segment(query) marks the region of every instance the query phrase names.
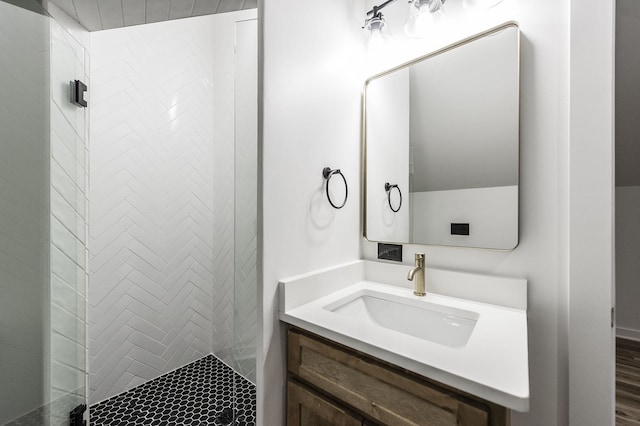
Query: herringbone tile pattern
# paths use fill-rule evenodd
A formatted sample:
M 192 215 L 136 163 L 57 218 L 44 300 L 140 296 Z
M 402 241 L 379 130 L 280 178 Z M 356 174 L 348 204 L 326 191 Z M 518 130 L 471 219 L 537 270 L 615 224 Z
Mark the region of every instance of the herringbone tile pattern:
M 93 403 L 114 395 L 210 353 L 212 348 L 214 252 L 213 209 L 212 48 L 210 23 L 205 17 L 186 20 L 92 33 L 92 61 L 91 240 L 90 337 L 91 399 Z

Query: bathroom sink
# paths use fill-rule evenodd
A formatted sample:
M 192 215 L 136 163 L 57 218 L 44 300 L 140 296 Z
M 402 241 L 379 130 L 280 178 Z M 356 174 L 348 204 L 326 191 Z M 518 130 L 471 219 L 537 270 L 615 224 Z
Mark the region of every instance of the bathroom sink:
M 529 377 L 527 311 L 527 280 L 426 268 L 425 275 L 428 284 L 426 297 L 415 296 L 406 280 L 408 265 L 360 260 L 279 281 L 280 319 L 292 327 L 304 330 L 441 383 L 517 411 L 526 412 L 529 407 Z
M 403 297 L 370 290 L 360 290 L 323 307 L 327 310 L 356 322 L 381 327 L 428 341 L 451 347 L 460 347 L 465 346 L 473 331 L 479 317 L 478 313 L 428 302 L 410 297 Z

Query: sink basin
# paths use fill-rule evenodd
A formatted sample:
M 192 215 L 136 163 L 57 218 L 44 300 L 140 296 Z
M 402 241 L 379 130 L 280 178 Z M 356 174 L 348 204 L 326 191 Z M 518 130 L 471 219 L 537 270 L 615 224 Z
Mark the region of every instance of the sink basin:
M 360 290 L 328 305 L 324 309 L 358 322 L 381 327 L 439 344 L 451 347 L 460 347 L 465 346 L 473 331 L 479 317 L 478 313 L 419 300 L 409 297 L 404 297 L 368 290 Z

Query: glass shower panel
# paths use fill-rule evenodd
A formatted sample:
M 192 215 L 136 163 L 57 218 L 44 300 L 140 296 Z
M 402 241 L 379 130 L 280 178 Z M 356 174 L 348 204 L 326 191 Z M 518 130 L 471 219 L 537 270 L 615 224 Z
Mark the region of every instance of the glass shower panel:
M 52 424 L 67 424 L 62 422 L 69 419 L 69 412 L 79 405 L 86 403 L 87 388 L 87 347 L 88 227 L 88 110 L 71 102 L 71 81 L 79 80 L 88 85 L 89 74 L 88 55 L 80 43 L 55 21 L 51 19 L 51 120 L 50 195 L 51 199 L 50 218 L 51 249 L 50 254 L 50 304 L 51 308 L 50 327 L 50 397 L 52 405 L 50 420 Z
M 70 410 L 86 402 L 86 284 L 87 146 L 87 112 L 70 104 L 70 80 L 86 78 L 86 52 L 42 8 L 37 1 L 0 1 L 0 174 L 0 425 L 32 424 L 36 425 L 69 424 Z
M 234 308 L 233 357 L 236 369 L 245 377 L 255 384 L 256 370 L 257 302 L 257 169 L 258 162 L 257 155 L 257 45 L 258 37 L 256 19 L 236 22 L 235 91 L 235 136 L 234 251 Z
M 30 424 L 46 424 L 42 421 L 43 409 L 47 402 L 48 368 L 48 255 L 49 251 L 48 230 L 49 82 L 50 33 L 49 19 L 37 4 L 24 0 L 20 6 L 0 1 L 0 119 L 0 425 L 29 415 Z

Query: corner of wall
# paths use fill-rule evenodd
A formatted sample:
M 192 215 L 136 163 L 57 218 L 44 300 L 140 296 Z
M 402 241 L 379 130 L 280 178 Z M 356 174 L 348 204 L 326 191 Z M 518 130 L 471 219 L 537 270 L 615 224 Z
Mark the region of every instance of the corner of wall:
M 76 21 L 60 8 L 51 2 L 48 2 L 47 9 L 52 18 L 80 44 L 84 48 L 86 52 L 90 52 L 90 35 L 89 31 Z

